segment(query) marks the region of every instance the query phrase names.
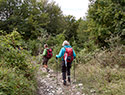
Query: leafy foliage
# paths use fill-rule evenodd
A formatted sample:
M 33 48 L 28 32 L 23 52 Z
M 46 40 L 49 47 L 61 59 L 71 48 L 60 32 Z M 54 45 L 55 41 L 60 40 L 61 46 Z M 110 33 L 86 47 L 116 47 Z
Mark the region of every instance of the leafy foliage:
M 124 30 L 124 15 L 125 17 L 124 12 L 124 8 L 122 4 L 125 3 L 124 1 L 117 0 L 113 1 L 114 0 L 96 0 L 95 3 L 93 3 L 89 6 L 88 17 L 89 22 L 90 22 L 88 26 L 89 31 L 91 32 L 90 34 L 91 40 L 94 39 L 95 43 L 99 45 L 100 47 L 105 46 L 107 46 L 107 43 L 105 41 L 106 38 L 109 38 L 111 34 L 122 34 Z M 118 2 L 120 3 L 115 3 Z
M 33 0 L 1 0 L 0 3 L 0 16 L 1 14 L 0 21 L 0 30 L 3 30 L 7 32 L 8 33 L 12 32 L 14 28 L 17 28 L 19 32 L 23 35 L 24 39 L 26 39 L 26 40 L 30 38 L 33 39 L 37 39 L 37 35 L 38 36 L 40 35 L 42 31 L 41 30 L 43 27 L 48 33 L 52 34 L 54 33 L 58 33 L 63 30 L 60 28 L 63 27 L 63 24 L 61 24 L 62 17 L 63 19 L 62 13 L 60 9 L 54 2 L 50 3 L 49 4 L 47 0 L 39 0 L 41 1 Z M 56 24 L 53 23 L 57 22 L 56 23 Z
M 24 69 L 28 66 L 27 65 L 25 61 L 26 55 L 28 52 L 24 50 L 19 50 L 19 49 L 21 45 L 21 40 L 20 42 L 21 38 L 21 37 L 19 33 L 15 30 L 10 34 L 8 34 L 4 36 L 0 36 L 0 48 L 1 46 L 0 55 L 1 56 L 0 59 L 1 57 L 3 61 L 4 59 L 4 63 L 10 66 L 14 67 L 16 66 L 20 69 Z
M 125 41 L 124 37 L 125 33 L 125 17 L 124 10 L 125 0 L 89 0 L 90 2 L 87 17 L 83 19 L 76 20 L 74 16 L 70 15 L 64 16 L 60 8 L 54 1 L 50 2 L 47 0 L 0 0 L 0 80 L 2 81 L 0 84 L 0 93 L 7 95 L 8 94 L 17 95 L 21 92 L 25 92 L 21 95 L 31 95 L 34 93 L 30 93 L 34 90 L 34 84 L 30 87 L 31 84 L 34 83 L 34 75 L 33 75 L 35 67 L 32 67 L 31 56 L 35 56 L 39 55 L 37 61 L 39 60 L 41 63 L 41 58 L 40 54 L 42 53 L 44 44 L 47 43 L 49 47 L 53 49 L 53 56 L 49 62 L 50 63 L 56 63 L 54 64 L 49 64 L 53 68 L 57 69 L 57 64 L 55 58 L 56 54 L 58 53 L 61 48 L 62 44 L 64 40 L 68 40 L 73 48 L 76 52 L 77 56 L 77 63 L 81 63 L 77 73 L 78 77 L 77 79 L 85 84 L 84 86 L 86 86 L 84 90 L 87 91 L 87 94 L 91 94 L 88 92 L 92 87 L 99 92 L 96 93 L 110 95 L 116 93 L 122 95 L 124 93 L 120 92 L 120 85 L 124 91 L 124 81 L 123 83 L 124 77 L 123 73 L 124 63 L 124 47 Z M 114 88 L 108 84 L 118 85 L 119 84 L 118 88 Z M 17 81 L 15 83 L 14 77 Z M 113 83 L 116 82 L 117 84 Z
M 103 95 L 109 95 L 113 94 L 124 95 L 124 91 L 123 89 L 125 88 L 124 83 L 125 78 L 124 74 L 125 62 L 125 55 L 124 57 L 125 52 L 125 50 L 124 52 L 125 46 L 121 44 L 120 43 L 120 37 L 118 36 L 114 37 L 111 37 L 108 43 L 111 43 L 109 44 L 110 48 L 108 49 L 105 48 L 101 49 L 97 49 L 93 52 L 88 53 L 86 54 L 85 50 L 81 51 L 77 59 L 77 62 L 80 64 L 77 64 L 76 76 L 77 80 L 78 80 L 83 83 L 84 87 L 83 92 L 87 93 L 85 94 L 90 94 L 95 93 L 98 95 L 102 94 Z
M 0 94 L 8 95 L 17 95 L 21 93 L 23 95 L 30 95 L 34 93 L 35 91 L 35 90 L 34 73 L 33 75 L 35 68 L 33 68 L 32 64 L 27 60 L 28 56 L 30 56 L 29 52 L 26 50 L 22 49 L 22 39 L 20 34 L 15 30 L 12 30 L 14 31 L 10 34 L 5 34 L 5 32 L 1 31 L 1 34 L 4 34 L 0 36 L 0 68 L 0 81 L 1 79 L 0 88 Z
M 33 80 L 28 80 L 25 76 L 24 78 L 23 74 L 18 74 L 14 72 L 18 72 L 14 69 L 0 67 L 0 81 L 1 79 L 0 88 L 0 94 L 3 95 L 20 95 L 18 94 L 25 95 L 35 95 L 35 87 L 32 85 L 36 85 L 35 84 Z

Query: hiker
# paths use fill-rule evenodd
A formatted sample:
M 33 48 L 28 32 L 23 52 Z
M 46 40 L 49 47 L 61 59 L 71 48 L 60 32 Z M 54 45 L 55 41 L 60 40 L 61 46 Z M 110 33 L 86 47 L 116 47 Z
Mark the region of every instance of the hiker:
M 44 45 L 44 50 L 42 55 L 43 57 L 43 67 L 46 68 L 47 72 L 49 72 L 48 65 L 47 64 L 49 60 L 52 56 L 52 49 L 51 48 L 49 49 L 47 44 Z
M 59 58 L 63 57 L 62 58 L 62 65 L 61 63 L 62 70 L 62 74 L 63 84 L 66 85 L 66 72 L 68 77 L 68 82 L 70 83 L 71 82 L 70 77 L 70 71 L 73 59 L 75 59 L 76 55 L 73 49 L 70 45 L 68 41 L 65 40 L 62 45 L 63 46 L 60 51 L 59 54 L 60 55 L 56 55 L 56 59 Z

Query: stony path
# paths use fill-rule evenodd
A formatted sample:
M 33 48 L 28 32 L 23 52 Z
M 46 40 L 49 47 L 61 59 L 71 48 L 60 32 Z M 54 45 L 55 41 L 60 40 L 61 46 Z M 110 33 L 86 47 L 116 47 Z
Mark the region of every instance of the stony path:
M 75 84 L 71 83 L 70 85 L 68 82 L 67 86 L 64 86 L 62 83 L 62 76 L 60 72 L 58 75 L 58 82 L 57 79 L 57 73 L 56 73 L 52 70 L 51 70 L 47 73 L 45 69 L 44 68 L 40 68 L 37 74 L 37 78 L 38 86 L 37 95 L 84 95 L 86 94 L 82 93 L 83 85 L 81 83 L 77 84 L 73 83 Z

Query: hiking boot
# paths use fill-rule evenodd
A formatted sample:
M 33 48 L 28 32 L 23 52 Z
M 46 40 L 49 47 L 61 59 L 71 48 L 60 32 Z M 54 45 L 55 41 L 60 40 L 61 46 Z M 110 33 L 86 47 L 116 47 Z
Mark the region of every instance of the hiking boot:
M 64 80 L 63 83 L 63 85 L 66 85 L 66 80 Z
M 71 81 L 69 76 L 68 79 L 69 84 Z
M 46 68 L 46 71 L 49 72 L 49 70 L 50 69 Z

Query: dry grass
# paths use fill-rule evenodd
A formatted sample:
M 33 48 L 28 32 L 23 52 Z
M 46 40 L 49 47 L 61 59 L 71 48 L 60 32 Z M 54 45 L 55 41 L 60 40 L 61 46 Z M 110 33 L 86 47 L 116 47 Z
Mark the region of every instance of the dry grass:
M 78 81 L 82 82 L 84 87 L 83 91 L 88 94 L 91 95 L 93 94 L 91 93 L 96 93 L 96 95 L 125 95 L 125 62 L 125 47 L 123 46 L 120 46 L 116 47 L 111 50 L 101 50 L 97 52 L 97 51 L 92 55 L 94 56 L 89 59 L 91 60 L 86 62 L 88 63 L 85 64 L 78 64 L 76 71 L 76 77 Z M 86 59 L 82 59 L 84 60 Z M 81 62 L 82 63 L 82 60 Z M 84 63 L 85 61 L 83 62 Z

